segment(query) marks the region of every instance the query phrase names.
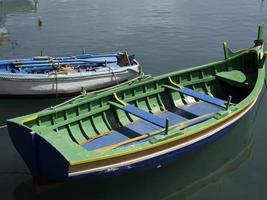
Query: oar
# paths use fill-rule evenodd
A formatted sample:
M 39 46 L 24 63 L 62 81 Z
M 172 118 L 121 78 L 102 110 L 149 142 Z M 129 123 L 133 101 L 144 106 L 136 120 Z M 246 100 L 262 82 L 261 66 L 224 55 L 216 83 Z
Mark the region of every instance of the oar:
M 60 60 L 42 61 L 34 61 L 20 62 L 16 62 L 10 63 L 18 67 L 35 67 L 47 65 L 51 66 L 52 65 L 56 65 L 60 64 L 61 65 L 74 64 L 78 65 L 79 64 L 96 64 L 100 65 L 101 64 L 106 64 L 115 63 L 118 61 L 94 61 L 87 59 L 75 59 L 71 60 Z
M 66 60 L 89 59 L 99 58 L 108 57 L 115 57 L 119 54 L 115 54 L 116 53 L 112 54 L 103 54 L 95 55 L 91 54 L 79 55 L 64 57 L 50 57 L 46 56 L 47 58 L 48 59 L 39 60 L 34 58 L 20 59 L 14 59 L 2 60 L 0 61 L 0 65 L 5 65 L 12 64 L 18 62 L 18 64 L 21 63 L 31 62 L 36 63 L 48 62 L 52 60 L 58 61 L 62 60 L 62 61 Z
M 87 140 L 79 144 L 81 145 L 82 145 L 82 146 L 91 142 L 99 138 L 107 135 L 111 133 L 113 131 L 107 131 L 107 132 L 100 134 L 90 138 Z
M 149 133 L 139 136 L 136 137 L 119 143 L 104 147 L 99 148 L 94 151 L 96 151 L 100 153 L 114 149 L 124 145 L 129 144 L 133 142 L 135 142 L 146 138 L 157 135 L 162 133 L 165 132 L 165 129 L 162 129 L 151 133 Z M 199 120 L 201 120 L 209 117 L 215 114 L 216 113 L 209 113 L 186 121 L 172 126 L 170 126 L 168 130 L 179 129 L 183 129 L 189 126 L 190 126 L 190 124 Z
M 29 64 L 15 65 L 16 68 L 27 68 L 42 67 L 49 66 L 66 65 L 85 65 L 98 66 L 112 63 L 116 63 L 116 61 L 108 62 L 100 61 L 102 62 L 97 61 L 99 62 L 86 61 L 80 62 L 81 61 L 77 62 L 79 61 L 75 62 L 58 62 L 52 63 L 36 64 Z

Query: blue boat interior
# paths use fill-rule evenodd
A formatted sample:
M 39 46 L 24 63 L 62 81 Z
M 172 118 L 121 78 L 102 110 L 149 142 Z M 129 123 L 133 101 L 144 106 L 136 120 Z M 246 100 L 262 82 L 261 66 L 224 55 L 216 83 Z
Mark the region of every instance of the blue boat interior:
M 171 127 L 179 125 L 186 123 L 186 127 L 190 127 L 209 119 L 224 109 L 226 109 L 227 102 L 223 100 L 213 97 L 203 93 L 197 92 L 188 88 L 183 87 L 182 90 L 174 87 L 170 87 L 169 89 L 176 89 L 178 93 L 182 93 L 197 99 L 195 102 L 182 105 L 183 106 L 174 106 L 165 110 L 161 112 L 154 113 L 143 110 L 133 105 L 127 104 L 121 107 L 113 104 L 116 109 L 119 109 L 138 118 L 138 119 L 124 126 L 116 128 L 110 131 L 95 139 L 91 139 L 87 142 L 81 144 L 85 149 L 90 150 L 94 150 L 105 147 L 117 144 L 143 135 L 152 133 L 157 132 L 164 133 L 166 126 Z M 147 138 L 140 140 L 132 142 L 125 145 L 132 145 L 152 139 L 148 136 Z M 166 120 L 169 120 L 167 125 Z
M 90 54 L 80 55 L 68 57 L 50 57 L 46 56 L 40 57 L 41 56 L 28 59 L 20 59 L 0 60 L 0 73 L 5 73 L 26 74 L 45 74 L 68 67 L 70 67 L 77 72 L 81 72 L 94 71 L 101 69 L 112 68 L 120 68 L 118 67 L 133 65 L 134 63 L 134 59 L 135 55 L 130 55 L 118 53 L 119 54 L 99 55 L 94 55 Z M 127 56 L 127 62 L 121 63 L 120 60 L 125 55 Z

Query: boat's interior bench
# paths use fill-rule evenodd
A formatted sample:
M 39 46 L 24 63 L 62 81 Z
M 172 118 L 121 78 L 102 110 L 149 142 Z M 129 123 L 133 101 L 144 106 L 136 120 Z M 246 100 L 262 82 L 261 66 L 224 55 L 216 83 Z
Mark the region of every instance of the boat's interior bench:
M 91 140 L 82 146 L 88 150 L 93 150 L 122 143 L 147 134 L 162 130 L 160 133 L 167 133 L 169 127 L 178 127 L 183 128 L 195 125 L 208 119 L 214 116 L 218 112 L 225 108 L 226 101 L 207 95 L 203 93 L 196 92 L 188 88 L 182 87 L 183 88 L 178 88 L 168 85 L 164 85 L 166 88 L 177 91 L 200 100 L 202 100 L 192 105 L 187 105 L 177 108 L 190 113 L 196 117 L 189 119 L 182 115 L 174 111 L 167 110 L 160 113 L 154 114 L 141 109 L 133 105 L 124 102 L 118 99 L 116 95 L 113 96 L 121 103 L 110 101 L 109 104 L 115 108 L 122 110 L 129 114 L 133 115 L 139 118 L 141 120 L 137 120 L 127 125 L 103 134 L 103 136 L 98 137 L 94 140 Z M 134 142 L 144 141 L 144 139 L 140 140 Z
M 247 88 L 251 88 L 253 83 L 252 81 L 255 80 L 252 77 L 247 75 L 247 77 L 242 71 L 238 70 L 231 70 L 233 71 L 228 71 L 220 72 L 216 74 L 216 78 L 221 81 L 228 83 L 230 85 L 238 87 Z
M 186 95 L 197 99 L 214 105 L 217 106 L 224 108 L 226 108 L 226 104 L 227 102 L 218 98 L 207 95 L 203 93 L 197 92 L 191 89 L 184 87 L 178 88 L 168 85 L 163 85 L 164 87 L 181 93 Z
M 159 117 L 158 116 L 151 113 L 145 111 L 134 106 L 129 104 L 122 106 L 121 105 L 114 102 L 108 102 L 112 105 L 120 109 L 124 110 L 124 111 L 133 115 L 148 122 L 149 122 L 162 128 L 166 128 L 168 125 L 168 121 L 166 117 L 166 119 Z

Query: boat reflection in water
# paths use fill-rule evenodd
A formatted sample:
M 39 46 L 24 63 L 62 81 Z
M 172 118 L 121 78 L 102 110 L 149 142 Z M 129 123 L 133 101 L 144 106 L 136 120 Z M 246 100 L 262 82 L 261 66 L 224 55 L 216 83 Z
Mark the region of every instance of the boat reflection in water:
M 8 32 L 6 28 L 5 27 L 1 27 L 1 24 L 0 27 L 0 45 L 3 44 L 8 37 Z
M 23 13 L 36 12 L 37 8 L 38 0 L 0 0 L 0 45 L 4 43 L 8 38 L 8 31 L 5 26 L 6 21 L 5 20 L 8 15 L 16 13 Z
M 253 127 L 251 123 L 255 117 L 257 105 L 252 110 L 233 127 L 221 138 L 199 150 L 188 155 L 174 163 L 168 166 L 149 171 L 133 174 L 127 174 L 123 176 L 106 179 L 86 181 L 68 182 L 57 185 L 49 186 L 42 186 L 42 188 L 38 188 L 39 193 L 33 192 L 33 183 L 31 179 L 17 187 L 15 193 L 17 199 L 27 196 L 27 199 L 32 199 L 27 195 L 31 194 L 34 199 L 36 194 L 41 199 L 50 199 L 59 193 L 63 199 L 75 196 L 75 199 L 83 199 L 87 198 L 94 199 L 183 199 L 195 194 L 205 187 L 220 180 L 223 176 L 228 175 L 239 168 L 241 164 L 250 159 L 252 144 L 252 138 L 251 131 Z
M 0 0 L 1 11 L 6 15 L 17 13 L 23 13 L 36 12 L 38 3 L 38 0 Z

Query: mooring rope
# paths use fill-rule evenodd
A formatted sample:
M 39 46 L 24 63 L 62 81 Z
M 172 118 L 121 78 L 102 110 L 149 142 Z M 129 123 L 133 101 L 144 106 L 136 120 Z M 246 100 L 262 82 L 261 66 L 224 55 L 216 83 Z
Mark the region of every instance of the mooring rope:
M 57 67 L 56 65 L 55 76 L 56 89 L 55 94 L 55 104 L 57 104 L 58 100 L 58 70 L 60 69 L 60 65 L 59 61 Z
M 2 125 L 1 127 L 0 125 L 0 129 L 6 128 L 8 126 L 6 125 Z
M 119 85 L 119 82 L 115 73 L 111 67 L 109 67 L 109 69 L 113 75 L 115 79 L 117 85 Z

